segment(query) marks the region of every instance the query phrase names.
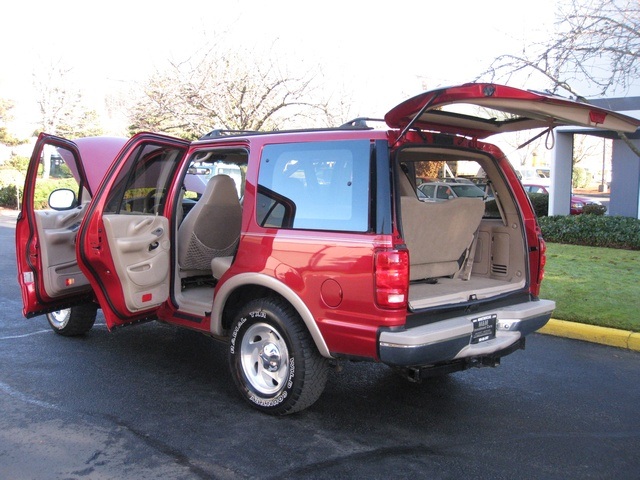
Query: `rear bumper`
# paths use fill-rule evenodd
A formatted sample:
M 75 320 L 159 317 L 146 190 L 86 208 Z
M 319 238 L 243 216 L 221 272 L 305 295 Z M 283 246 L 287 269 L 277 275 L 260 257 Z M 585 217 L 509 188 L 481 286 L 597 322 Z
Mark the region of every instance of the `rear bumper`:
M 461 359 L 487 356 L 491 356 L 505 350 L 514 350 L 510 347 L 520 343 L 520 339 L 544 326 L 550 318 L 556 303 L 549 300 L 537 300 L 500 308 L 489 312 L 484 312 L 480 315 L 497 314 L 495 338 L 479 343 L 471 343 L 473 330 L 473 320 L 478 318 L 479 314 L 471 314 L 399 331 L 381 330 L 379 337 L 379 355 L 382 362 L 392 366 L 411 367 L 421 367 Z

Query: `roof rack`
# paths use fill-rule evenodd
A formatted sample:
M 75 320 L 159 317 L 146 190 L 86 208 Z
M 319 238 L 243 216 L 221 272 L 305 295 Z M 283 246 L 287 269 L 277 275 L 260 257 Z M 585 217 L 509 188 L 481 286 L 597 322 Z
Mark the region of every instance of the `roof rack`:
M 371 118 L 367 117 L 358 117 L 345 123 L 338 128 L 343 129 L 353 129 L 372 128 L 366 122 L 380 122 L 385 123 L 384 119 Z
M 214 138 L 227 136 L 242 135 L 251 134 L 266 133 L 254 130 L 242 130 L 220 129 L 215 129 L 205 134 L 199 138 L 200 140 L 210 138 Z
M 286 133 L 295 133 L 321 131 L 352 130 L 357 130 L 372 129 L 373 127 L 369 126 L 367 122 L 384 122 L 384 120 L 364 117 L 358 117 L 338 127 L 310 128 L 277 130 L 269 131 L 249 130 L 215 129 L 199 137 L 199 140 L 203 140 L 215 138 L 245 135 L 260 135 Z

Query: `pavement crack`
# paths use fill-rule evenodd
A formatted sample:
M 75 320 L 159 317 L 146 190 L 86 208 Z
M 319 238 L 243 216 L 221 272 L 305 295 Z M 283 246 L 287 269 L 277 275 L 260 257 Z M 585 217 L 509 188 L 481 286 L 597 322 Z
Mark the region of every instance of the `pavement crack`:
M 166 456 L 172 458 L 177 465 L 187 468 L 191 474 L 198 478 L 209 480 L 213 478 L 228 478 L 230 477 L 237 478 L 237 475 L 230 474 L 230 472 L 219 476 L 215 475 L 208 471 L 191 462 L 188 456 L 158 439 L 133 427 L 120 419 L 112 415 L 105 415 L 105 417 L 119 427 L 127 431 L 147 445 Z
M 312 474 L 317 475 L 328 469 L 332 469 L 338 466 L 352 463 L 355 465 L 363 465 L 368 463 L 368 461 L 373 459 L 378 460 L 385 457 L 414 457 L 437 456 L 444 456 L 445 454 L 431 447 L 419 444 L 414 445 L 406 445 L 385 447 L 354 452 L 343 456 L 334 457 L 318 462 L 311 463 L 303 466 L 280 472 L 270 478 L 274 479 L 289 478 L 302 478 Z

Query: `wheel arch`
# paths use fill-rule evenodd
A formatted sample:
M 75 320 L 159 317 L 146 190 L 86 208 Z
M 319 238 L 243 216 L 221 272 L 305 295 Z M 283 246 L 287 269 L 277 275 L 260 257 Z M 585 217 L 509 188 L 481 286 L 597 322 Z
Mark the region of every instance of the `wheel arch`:
M 241 298 L 243 303 L 254 298 L 260 298 L 275 294 L 287 301 L 298 314 L 304 323 L 312 338 L 320 354 L 324 357 L 331 358 L 331 354 L 311 312 L 301 298 L 290 288 L 275 278 L 262 274 L 243 273 L 235 276 L 226 281 L 220 286 L 215 295 L 212 309 L 210 330 L 213 336 L 225 336 L 225 331 L 229 328 L 233 311 Z

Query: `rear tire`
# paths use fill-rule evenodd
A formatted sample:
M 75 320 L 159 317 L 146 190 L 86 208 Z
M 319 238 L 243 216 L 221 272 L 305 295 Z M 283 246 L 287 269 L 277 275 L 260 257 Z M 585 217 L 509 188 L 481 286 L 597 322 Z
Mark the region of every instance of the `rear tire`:
M 274 298 L 252 300 L 237 314 L 231 328 L 229 363 L 233 379 L 243 398 L 255 408 L 266 413 L 274 415 L 284 415 L 303 410 L 313 404 L 320 396 L 324 389 L 328 373 L 328 361 L 320 355 L 306 327 L 292 307 L 283 300 Z
M 93 327 L 97 314 L 98 305 L 92 303 L 88 303 L 75 306 L 70 308 L 47 313 L 47 319 L 53 331 L 62 336 L 76 336 L 85 334 Z

